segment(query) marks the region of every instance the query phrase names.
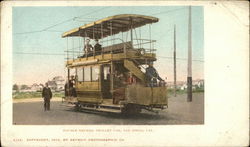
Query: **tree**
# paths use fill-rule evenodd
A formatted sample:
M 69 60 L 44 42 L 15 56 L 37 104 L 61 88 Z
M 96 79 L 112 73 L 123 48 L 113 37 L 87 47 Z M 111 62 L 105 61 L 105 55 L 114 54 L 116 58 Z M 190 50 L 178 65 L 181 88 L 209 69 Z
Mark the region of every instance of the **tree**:
M 18 91 L 19 89 L 17 84 L 14 84 L 13 86 L 13 90 L 14 90 Z
M 23 90 L 28 89 L 28 86 L 26 85 L 21 85 L 21 88 L 19 89 Z

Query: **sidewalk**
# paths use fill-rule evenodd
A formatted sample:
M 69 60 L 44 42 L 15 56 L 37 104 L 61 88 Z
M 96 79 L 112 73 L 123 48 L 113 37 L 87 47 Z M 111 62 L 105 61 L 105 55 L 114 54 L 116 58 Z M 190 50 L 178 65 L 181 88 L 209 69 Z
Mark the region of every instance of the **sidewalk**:
M 17 103 L 28 102 L 42 102 L 43 100 L 43 98 L 25 98 L 21 99 L 13 99 L 13 103 Z M 62 98 L 60 97 L 54 97 L 50 100 L 53 101 L 62 101 Z

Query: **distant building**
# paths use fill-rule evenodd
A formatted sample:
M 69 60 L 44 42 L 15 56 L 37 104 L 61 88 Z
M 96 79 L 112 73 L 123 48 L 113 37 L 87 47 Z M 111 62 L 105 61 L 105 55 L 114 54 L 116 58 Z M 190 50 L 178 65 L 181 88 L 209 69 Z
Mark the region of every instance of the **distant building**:
M 57 91 L 61 91 L 65 89 L 64 88 L 65 81 L 62 76 L 57 76 L 55 77 L 50 81 L 47 82 L 49 87 L 53 90 Z
M 192 89 L 201 88 L 205 87 L 204 86 L 204 80 L 202 79 L 196 79 L 198 80 L 193 80 L 192 83 L 193 87 L 192 85 Z M 188 89 L 187 88 L 187 84 L 186 81 L 176 81 L 176 85 L 177 89 L 184 90 Z M 168 88 L 173 89 L 174 87 L 174 82 L 170 81 L 172 82 L 168 82 Z
M 42 88 L 42 86 L 35 83 L 32 85 L 31 84 L 30 90 L 33 91 L 42 91 L 43 86 Z
M 181 85 L 180 88 L 182 90 L 186 90 L 187 88 L 187 83 L 185 83 Z
M 202 79 L 196 79 L 198 80 L 193 80 L 193 85 L 196 87 L 200 88 L 204 87 L 204 80 Z

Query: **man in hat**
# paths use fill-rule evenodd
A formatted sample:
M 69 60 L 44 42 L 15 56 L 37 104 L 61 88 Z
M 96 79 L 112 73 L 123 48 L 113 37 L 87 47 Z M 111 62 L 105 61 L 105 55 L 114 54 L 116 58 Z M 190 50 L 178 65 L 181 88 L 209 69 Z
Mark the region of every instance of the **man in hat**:
M 76 97 L 76 89 L 75 88 L 76 80 L 74 75 L 71 75 L 71 79 L 69 81 L 69 95 L 75 97 Z
M 45 83 L 45 87 L 44 87 L 42 92 L 42 96 L 44 100 L 44 111 L 47 111 L 48 110 L 49 112 L 50 108 L 50 99 L 52 98 L 52 94 L 51 90 L 48 86 L 48 83 Z
M 92 53 L 93 51 L 93 47 L 90 43 L 90 39 L 86 39 L 86 42 L 84 48 L 84 56 L 87 56 L 85 55 L 90 56 L 94 53 Z
M 164 81 L 159 75 L 155 68 L 153 66 L 153 62 L 150 62 L 148 65 L 147 69 L 146 67 L 146 76 L 147 86 L 153 87 L 157 86 L 157 79 L 160 81 Z
M 100 55 L 102 50 L 102 45 L 100 44 L 99 43 L 98 39 L 95 39 L 96 43 L 94 47 L 95 53 L 95 55 Z

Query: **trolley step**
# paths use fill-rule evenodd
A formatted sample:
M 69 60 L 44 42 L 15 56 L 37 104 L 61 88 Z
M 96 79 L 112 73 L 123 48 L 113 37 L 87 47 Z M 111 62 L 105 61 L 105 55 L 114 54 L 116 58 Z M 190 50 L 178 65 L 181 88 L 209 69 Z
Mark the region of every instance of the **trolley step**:
M 85 107 L 81 107 L 81 110 L 86 110 L 93 111 L 106 112 L 117 113 L 121 113 L 121 110 L 115 109 L 99 108 L 91 108 Z

